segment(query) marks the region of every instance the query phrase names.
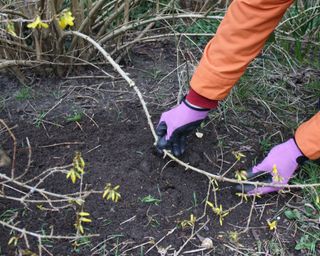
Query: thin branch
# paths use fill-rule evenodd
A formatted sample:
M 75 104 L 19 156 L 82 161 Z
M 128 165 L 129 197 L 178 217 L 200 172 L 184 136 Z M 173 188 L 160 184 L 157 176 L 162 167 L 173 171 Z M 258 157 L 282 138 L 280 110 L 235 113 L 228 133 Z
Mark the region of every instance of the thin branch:
M 97 237 L 101 236 L 99 235 L 101 234 L 91 234 L 80 236 L 69 236 L 51 235 L 44 235 L 29 231 L 28 231 L 25 229 L 18 228 L 5 222 L 1 220 L 0 219 L 0 224 L 11 229 L 19 232 L 23 235 L 29 235 L 35 237 L 39 239 L 61 239 L 70 240 L 74 240 L 82 238 Z
M 0 173 L 0 179 L 3 179 L 8 182 L 11 182 L 17 185 L 25 188 L 29 190 L 31 191 L 29 192 L 37 192 L 44 196 L 53 196 L 53 197 L 66 199 L 74 201 L 75 200 L 79 200 L 79 198 L 75 198 L 54 193 L 46 191 L 45 189 L 39 189 L 32 186 L 27 185 L 24 183 L 18 181 L 14 179 L 10 178 L 4 174 Z
M 61 143 L 57 143 L 48 145 L 40 146 L 38 147 L 41 148 L 47 148 L 59 146 L 75 145 L 80 145 L 85 143 L 83 142 L 65 142 Z

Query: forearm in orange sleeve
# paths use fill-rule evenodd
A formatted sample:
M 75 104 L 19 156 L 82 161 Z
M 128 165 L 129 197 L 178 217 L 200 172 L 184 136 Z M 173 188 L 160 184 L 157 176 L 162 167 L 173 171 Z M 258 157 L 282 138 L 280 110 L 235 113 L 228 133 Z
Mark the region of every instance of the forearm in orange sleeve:
M 309 120 L 300 125 L 297 130 L 295 134 L 295 139 L 298 146 L 302 152 L 305 156 L 312 160 L 319 159 L 320 157 L 320 112 L 319 112 L 315 115 Z
M 241 76 L 252 59 L 258 55 L 265 43 L 268 37 L 275 28 L 279 22 L 286 10 L 294 0 L 234 0 L 229 7 L 225 16 L 219 27 L 215 36 L 207 45 L 198 67 L 195 72 L 190 82 L 192 89 L 202 96 L 214 100 L 222 100 L 227 96 L 232 87 Z

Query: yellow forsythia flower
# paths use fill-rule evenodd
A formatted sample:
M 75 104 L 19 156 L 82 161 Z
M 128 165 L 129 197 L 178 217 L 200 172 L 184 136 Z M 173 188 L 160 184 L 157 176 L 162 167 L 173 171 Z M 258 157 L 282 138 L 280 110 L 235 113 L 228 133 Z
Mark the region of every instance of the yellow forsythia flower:
M 185 220 L 181 221 L 180 225 L 181 225 L 182 228 L 191 227 L 193 227 L 194 226 L 196 221 L 196 217 L 192 214 L 190 216 L 190 220 Z
M 71 170 L 67 173 L 66 178 L 68 179 L 70 178 L 73 184 L 74 183 L 75 183 L 78 177 L 79 180 L 81 177 L 79 173 L 73 168 L 71 168 Z
M 247 194 L 243 193 L 238 193 L 240 192 L 236 193 L 236 195 L 240 197 L 246 201 L 248 201 L 248 197 Z
M 80 212 L 76 215 L 78 215 L 78 217 L 75 224 L 74 225 L 77 230 L 82 234 L 84 233 L 84 229 L 82 223 L 89 223 L 93 221 L 89 218 L 90 214 L 91 213 L 85 212 Z
M 63 11 L 60 15 L 59 22 L 58 20 L 59 26 L 63 29 L 65 29 L 69 24 L 70 28 L 72 26 L 74 26 L 74 19 L 75 19 L 72 15 L 71 11 Z
M 32 29 L 37 28 L 48 28 L 48 24 L 43 22 L 42 21 L 39 16 L 37 16 L 34 22 L 28 24 L 27 27 L 30 28 L 34 28 Z
M 277 226 L 277 221 L 275 220 L 271 222 L 268 220 L 267 222 L 270 230 L 276 230 Z
M 276 182 L 280 182 L 280 184 L 283 180 L 283 177 L 280 176 L 277 168 L 276 164 L 273 165 L 273 171 L 272 169 L 273 175 L 273 180 Z
M 118 202 L 121 197 L 120 193 L 116 191 L 121 187 L 118 185 L 116 185 L 113 189 L 111 183 L 107 183 L 104 189 L 104 192 L 102 197 L 105 198 L 107 199 L 105 200 L 110 200 L 110 199 L 114 202 Z
M 219 216 L 219 222 L 222 227 L 224 218 L 225 217 L 229 214 L 229 211 L 224 211 L 221 204 L 220 203 L 220 207 L 214 207 L 213 203 L 212 203 L 208 201 L 206 202 L 208 206 L 212 208 L 213 212 L 218 216 Z
M 239 241 L 239 233 L 236 231 L 230 231 L 229 233 L 228 231 L 229 237 L 229 238 L 231 241 L 232 242 L 237 244 Z
M 233 151 L 232 153 L 235 157 L 237 161 L 240 161 L 241 159 L 246 157 L 244 154 L 238 151 Z
M 82 217 L 88 216 L 91 214 L 87 212 L 79 212 L 78 215 Z
M 238 170 L 235 172 L 235 176 L 238 181 L 247 180 L 247 172 L 244 170 Z
M 82 157 L 80 152 L 76 152 L 75 156 L 73 159 L 73 169 L 72 167 L 68 173 L 67 172 L 66 178 L 68 179 L 70 178 L 73 184 L 74 183 L 75 183 L 77 179 L 81 179 L 81 175 L 85 174 L 84 173 L 85 162 L 84 161 Z
M 8 244 L 9 245 L 17 246 L 17 245 L 19 238 L 20 237 L 14 236 L 13 236 L 9 239 Z
M 8 22 L 7 27 L 7 32 L 12 35 L 14 36 L 18 36 L 17 35 L 15 32 L 15 28 L 13 23 L 12 22 Z

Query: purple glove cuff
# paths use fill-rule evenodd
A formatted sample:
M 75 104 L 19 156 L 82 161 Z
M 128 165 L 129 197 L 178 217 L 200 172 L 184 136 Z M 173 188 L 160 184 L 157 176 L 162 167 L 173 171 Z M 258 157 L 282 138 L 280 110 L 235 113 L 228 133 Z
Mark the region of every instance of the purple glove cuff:
M 296 160 L 298 159 L 298 157 L 304 156 L 302 152 L 301 151 L 293 138 L 287 141 L 288 145 L 289 148 L 291 149 L 289 153 L 292 155 L 290 156 Z

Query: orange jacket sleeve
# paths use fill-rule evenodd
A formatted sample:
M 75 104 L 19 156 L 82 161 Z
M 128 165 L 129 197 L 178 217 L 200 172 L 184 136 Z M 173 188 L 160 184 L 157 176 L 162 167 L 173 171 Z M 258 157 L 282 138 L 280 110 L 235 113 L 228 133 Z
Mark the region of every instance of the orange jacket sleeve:
M 233 86 L 239 79 L 245 71 L 247 66 L 260 52 L 270 34 L 276 27 L 286 10 L 294 0 L 234 0 L 230 6 L 214 37 L 207 45 L 198 67 L 193 76 L 191 82 L 191 87 L 195 92 L 203 97 L 213 100 L 222 100 L 227 96 Z M 320 112 L 308 121 L 302 124 L 296 131 L 295 138 L 297 144 L 302 152 L 310 159 L 316 159 L 320 158 Z
M 319 112 L 315 115 L 309 120 L 301 125 L 300 125 L 295 134 L 295 139 L 298 146 L 305 156 L 312 160 L 319 159 L 320 157 L 320 112 Z
M 233 86 L 244 72 L 247 66 L 260 52 L 268 37 L 275 28 L 279 22 L 286 10 L 294 0 L 234 0 L 231 4 L 213 39 L 207 45 L 198 67 L 195 72 L 190 83 L 193 90 L 204 97 L 214 100 L 221 100 L 225 98 Z

